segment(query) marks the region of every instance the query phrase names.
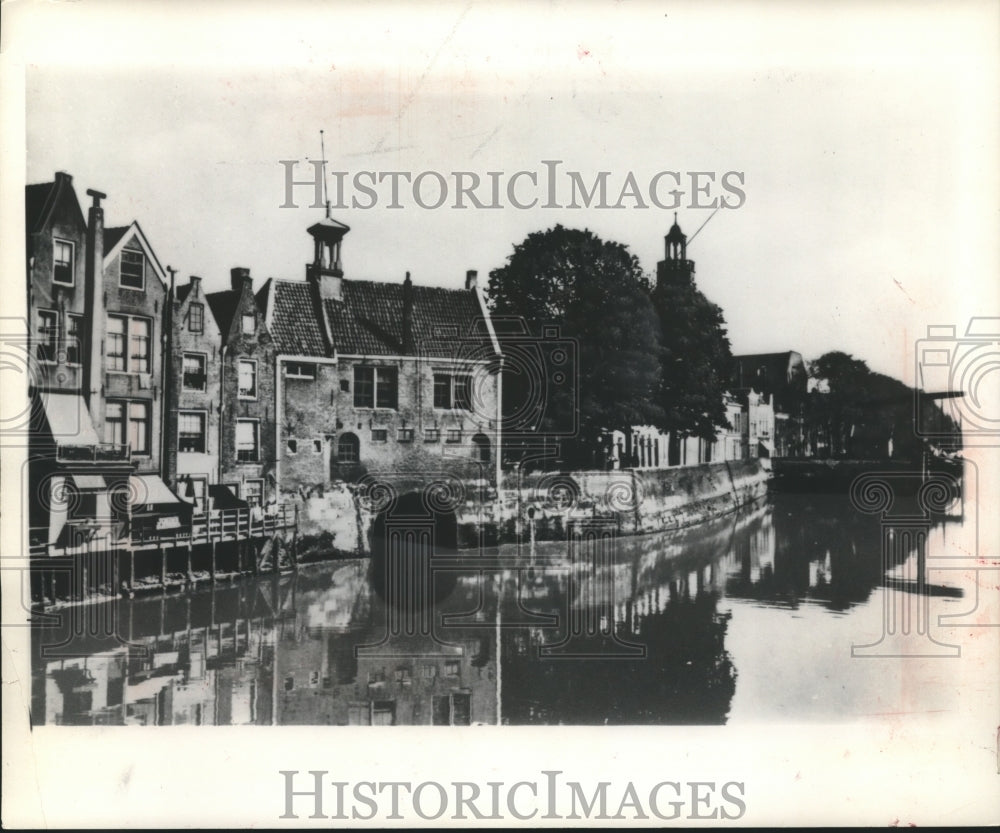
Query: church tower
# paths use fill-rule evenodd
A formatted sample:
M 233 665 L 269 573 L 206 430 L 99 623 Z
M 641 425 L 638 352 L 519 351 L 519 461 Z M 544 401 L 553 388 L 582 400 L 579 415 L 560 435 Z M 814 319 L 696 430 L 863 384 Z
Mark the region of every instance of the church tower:
M 674 222 L 665 238 L 665 259 L 659 262 L 657 266 L 657 286 L 666 282 L 681 283 L 692 283 L 694 276 L 694 262 L 686 258 L 686 247 L 687 237 L 681 230 L 677 222 L 677 216 L 675 211 Z

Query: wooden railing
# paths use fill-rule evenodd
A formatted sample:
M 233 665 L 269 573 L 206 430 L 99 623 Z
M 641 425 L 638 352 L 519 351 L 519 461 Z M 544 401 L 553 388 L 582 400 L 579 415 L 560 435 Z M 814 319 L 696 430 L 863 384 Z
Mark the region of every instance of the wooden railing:
M 297 523 L 295 506 L 280 504 L 266 509 L 254 508 L 239 508 L 220 510 L 193 516 L 190 523 L 167 529 L 157 529 L 134 518 L 130 537 L 109 545 L 121 548 L 151 546 L 201 544 L 217 541 L 236 541 L 267 537 L 283 530 L 294 529 Z M 29 531 L 29 552 L 32 557 L 67 555 L 87 551 L 86 543 L 81 543 L 66 548 L 43 541 L 48 533 L 47 527 L 32 527 Z M 83 529 L 94 525 L 94 521 L 71 521 Z
M 238 508 L 212 511 L 208 513 L 193 516 L 190 524 L 173 530 L 160 530 L 139 526 L 133 528 L 131 539 L 133 544 L 180 542 L 196 544 L 218 541 L 229 541 L 270 536 L 281 530 L 293 528 L 297 525 L 294 506 L 280 504 L 269 508 Z

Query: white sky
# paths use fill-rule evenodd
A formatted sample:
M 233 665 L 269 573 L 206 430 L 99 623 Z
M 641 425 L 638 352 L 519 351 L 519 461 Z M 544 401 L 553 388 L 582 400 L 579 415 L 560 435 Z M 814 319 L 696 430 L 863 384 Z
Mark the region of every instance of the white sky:
M 259 4 L 105 4 L 113 18 L 91 21 L 88 3 L 34 6 L 16 46 L 26 53 L 27 182 L 47 181 L 56 169 L 71 172 L 83 204 L 87 187 L 106 191 L 108 225 L 139 219 L 161 261 L 222 289 L 232 266 L 248 266 L 258 283 L 269 276 L 300 279 L 312 250 L 304 229 L 321 216 L 304 187 L 296 191 L 300 209 L 283 209 L 283 159 L 300 159 L 304 179 L 324 128 L 330 170 L 540 171 L 542 159 L 559 159 L 588 179 L 606 169 L 617 184 L 632 170 L 642 182 L 658 171 L 744 171 L 746 204 L 715 215 L 690 248 L 700 288 L 723 308 L 735 352 L 796 349 L 811 359 L 830 349 L 845 349 L 882 372 L 913 381 L 913 343 L 929 324 L 955 323 L 963 330 L 969 315 L 998 315 L 998 44 L 996 4 L 831 4 L 805 11 L 802 4 L 734 4 L 711 11 L 691 4 L 551 3 L 533 9 L 437 4 L 434 10 L 387 6 L 375 11 L 315 4 L 282 4 L 280 15 Z M 406 197 L 404 209 L 338 210 L 334 216 L 353 227 L 343 247 L 346 276 L 399 281 L 408 269 L 418 282 L 458 286 L 470 267 L 484 279 L 526 234 L 562 222 L 626 244 L 653 273 L 673 212 L 661 210 L 423 210 Z M 711 211 L 680 209 L 680 223 L 690 237 Z

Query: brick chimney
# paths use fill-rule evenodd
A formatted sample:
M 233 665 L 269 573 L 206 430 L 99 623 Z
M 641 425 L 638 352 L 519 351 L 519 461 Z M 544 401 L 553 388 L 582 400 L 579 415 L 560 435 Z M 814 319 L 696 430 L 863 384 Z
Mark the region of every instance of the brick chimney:
M 402 298 L 402 351 L 404 355 L 411 355 L 416 352 L 413 334 L 412 310 L 413 306 L 413 286 L 409 272 L 407 271 L 403 285 Z
M 103 277 L 104 239 L 104 217 L 101 200 L 106 198 L 106 194 L 89 188 L 86 193 L 94 200 L 88 211 L 88 222 L 86 242 L 85 293 L 84 297 L 86 329 L 86 361 L 84 365 L 84 393 L 94 428 L 100 437 L 103 433 L 104 414 L 101 405 L 101 393 L 103 385 L 103 365 L 102 348 L 105 335 L 105 319 Z M 69 174 L 61 173 L 56 176 L 64 178 L 67 183 L 72 182 Z
M 466 290 L 473 290 L 477 288 L 478 284 L 478 272 L 475 270 L 467 270 L 466 274 L 465 285 Z
M 253 286 L 249 268 L 243 267 L 236 267 L 231 269 L 231 289 L 234 291 L 242 291 L 244 284 L 249 282 L 252 293 Z

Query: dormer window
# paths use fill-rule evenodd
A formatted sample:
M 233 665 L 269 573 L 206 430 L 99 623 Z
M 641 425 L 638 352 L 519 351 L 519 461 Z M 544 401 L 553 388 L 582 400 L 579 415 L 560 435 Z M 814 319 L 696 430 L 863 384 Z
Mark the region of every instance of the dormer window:
M 120 286 L 143 291 L 145 282 L 145 257 L 142 252 L 130 250 L 123 250 L 121 255 L 120 270 Z
M 70 242 L 55 239 L 53 250 L 53 282 L 70 286 L 75 283 L 74 266 L 74 245 Z
M 251 335 L 255 333 L 256 329 L 256 317 L 252 314 L 242 314 L 241 332 L 246 335 Z

